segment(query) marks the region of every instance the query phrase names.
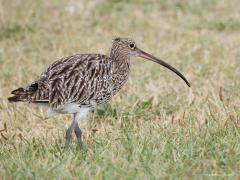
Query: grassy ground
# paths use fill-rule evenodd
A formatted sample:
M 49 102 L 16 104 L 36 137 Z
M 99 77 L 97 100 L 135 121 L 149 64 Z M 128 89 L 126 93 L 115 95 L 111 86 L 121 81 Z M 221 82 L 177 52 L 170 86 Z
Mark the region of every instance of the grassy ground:
M 240 23 L 240 8 L 238 0 L 218 0 L 168 1 L 160 0 L 120 1 L 116 0 L 108 1 L 100 0 L 86 1 L 40 1 L 20 0 L 10 1 L 0 0 L 0 135 L 0 169 L 1 179 L 28 179 L 32 178 L 43 179 L 57 178 L 66 179 L 88 178 L 101 179 L 154 179 L 176 177 L 184 177 L 201 179 L 210 178 L 224 178 L 236 179 L 240 178 Z M 131 37 L 137 41 L 139 47 L 163 59 L 173 65 L 185 75 L 193 85 L 189 89 L 183 81 L 169 71 L 153 63 L 138 59 L 133 59 L 133 68 L 131 76 L 126 86 L 110 103 L 92 112 L 88 119 L 80 122 L 83 131 L 86 147 L 85 151 L 80 152 L 77 148 L 74 140 L 68 153 L 62 153 L 65 129 L 69 125 L 71 116 L 57 116 L 51 119 L 45 119 L 44 115 L 46 108 L 21 103 L 17 104 L 9 104 L 6 99 L 14 88 L 30 83 L 51 63 L 58 58 L 76 53 L 97 52 L 107 54 L 111 46 L 111 39 L 115 36 Z

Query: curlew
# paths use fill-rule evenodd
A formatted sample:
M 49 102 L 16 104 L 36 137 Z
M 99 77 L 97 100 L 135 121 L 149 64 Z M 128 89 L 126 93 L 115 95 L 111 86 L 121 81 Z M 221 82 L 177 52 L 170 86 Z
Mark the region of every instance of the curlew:
M 29 86 L 19 88 L 11 92 L 14 96 L 7 98 L 11 102 L 25 102 L 41 104 L 48 104 L 49 108 L 47 114 L 48 118 L 59 113 L 65 114 L 66 113 L 73 114 L 73 120 L 70 126 L 66 131 L 64 150 L 68 149 L 72 132 L 74 131 L 77 138 L 77 143 L 82 150 L 83 146 L 82 137 L 82 132 L 77 122 L 88 114 L 89 109 L 94 108 L 101 104 L 108 102 L 123 86 L 128 79 L 131 67 L 131 63 L 130 58 L 134 56 L 141 57 L 157 63 L 171 70 L 184 80 L 186 84 L 190 87 L 190 84 L 184 76 L 176 69 L 162 60 L 151 55 L 138 48 L 136 44 L 133 40 L 126 38 L 114 38 L 112 42 L 112 48 L 109 56 L 98 54 L 78 54 L 60 59 L 56 61 L 51 65 L 34 81 Z

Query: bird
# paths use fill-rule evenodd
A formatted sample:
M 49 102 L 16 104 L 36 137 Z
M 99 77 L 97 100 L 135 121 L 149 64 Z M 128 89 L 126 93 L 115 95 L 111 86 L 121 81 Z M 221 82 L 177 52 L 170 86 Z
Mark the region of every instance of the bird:
M 66 129 L 64 150 L 68 150 L 73 130 L 76 136 L 77 144 L 81 150 L 84 148 L 82 137 L 82 132 L 78 124 L 79 120 L 85 118 L 91 109 L 93 109 L 109 101 L 121 89 L 128 79 L 131 69 L 131 57 L 141 57 L 159 64 L 169 69 L 177 75 L 190 87 L 190 84 L 186 78 L 175 68 L 164 61 L 140 49 L 137 45 L 135 41 L 129 38 L 119 37 L 112 38 L 112 47 L 109 55 L 95 54 L 77 54 L 65 57 L 55 61 L 44 71 L 29 85 L 16 89 L 11 92 L 12 96 L 8 98 L 8 102 L 27 102 L 37 104 L 47 104 L 48 106 L 47 117 L 51 117 L 57 114 L 73 114 L 73 119 L 70 126 Z

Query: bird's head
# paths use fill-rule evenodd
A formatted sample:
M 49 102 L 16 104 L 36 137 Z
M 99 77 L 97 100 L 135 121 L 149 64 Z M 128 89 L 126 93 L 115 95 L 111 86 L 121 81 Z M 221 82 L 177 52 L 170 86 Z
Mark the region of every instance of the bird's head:
M 190 84 L 184 76 L 176 69 L 172 66 L 160 59 L 138 48 L 134 40 L 128 38 L 124 38 L 116 37 L 118 38 L 114 38 L 112 44 L 112 51 L 111 53 L 115 54 L 120 57 L 122 56 L 125 57 L 129 57 L 133 56 L 140 57 L 150 60 L 163 66 L 167 68 L 176 74 L 185 81 L 185 82 L 189 87 L 191 86 Z
M 116 51 L 115 52 L 115 53 L 119 53 L 126 56 L 136 56 L 137 54 L 136 48 L 136 44 L 134 40 L 127 38 L 122 38 L 118 37 L 113 39 L 112 50 Z

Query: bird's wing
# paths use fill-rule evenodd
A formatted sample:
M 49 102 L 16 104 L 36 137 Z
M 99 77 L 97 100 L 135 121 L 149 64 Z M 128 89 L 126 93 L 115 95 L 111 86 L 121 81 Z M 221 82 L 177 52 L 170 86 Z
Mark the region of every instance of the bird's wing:
M 19 88 L 13 91 L 14 96 L 9 98 L 9 101 L 13 102 L 22 101 L 27 101 L 33 103 L 49 103 L 52 108 L 55 109 L 59 108 L 66 103 L 71 102 L 76 102 L 80 104 L 89 103 L 89 100 L 95 96 L 95 98 L 102 87 L 101 82 L 104 79 L 103 74 L 107 75 L 109 72 L 110 65 L 110 60 L 107 56 L 96 54 L 78 54 L 76 55 L 70 56 L 56 61 L 51 65 L 29 86 L 23 88 Z
M 61 108 L 64 104 L 74 102 L 84 105 L 84 104 L 89 105 L 90 101 L 95 97 L 98 96 L 98 92 L 100 91 L 99 84 L 104 74 L 110 74 L 106 72 L 110 67 L 108 64 L 109 58 L 103 55 L 93 54 L 85 54 L 81 55 L 75 55 L 63 60 L 55 62 L 53 65 L 48 68 L 46 72 L 41 75 L 47 79 L 47 83 L 49 87 L 48 91 L 49 93 L 49 100 L 50 106 L 54 109 Z

